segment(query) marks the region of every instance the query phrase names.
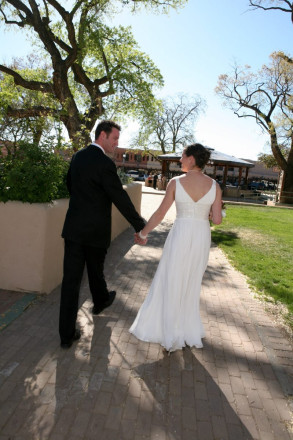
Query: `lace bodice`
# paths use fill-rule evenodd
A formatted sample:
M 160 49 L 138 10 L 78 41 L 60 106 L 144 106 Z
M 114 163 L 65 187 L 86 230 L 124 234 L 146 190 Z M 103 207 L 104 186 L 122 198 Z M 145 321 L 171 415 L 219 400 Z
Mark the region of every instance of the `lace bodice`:
M 215 199 L 216 193 L 216 182 L 213 180 L 212 186 L 206 194 L 200 199 L 196 202 L 190 197 L 183 187 L 180 182 L 180 177 L 176 178 L 176 186 L 175 199 L 177 215 L 176 218 L 193 218 L 201 220 L 208 220 L 209 216 L 210 208 Z

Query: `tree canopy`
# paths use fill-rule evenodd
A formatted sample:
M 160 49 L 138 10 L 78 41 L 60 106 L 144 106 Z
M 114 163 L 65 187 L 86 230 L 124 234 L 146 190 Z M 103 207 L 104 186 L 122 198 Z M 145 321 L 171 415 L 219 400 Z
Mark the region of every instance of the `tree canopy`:
M 46 116 L 30 114 L 32 108 L 43 108 L 45 101 L 48 106 L 54 107 L 56 103 L 52 97 L 45 97 L 43 93 L 36 91 L 27 90 L 20 86 L 15 85 L 12 76 L 4 74 L 0 72 L 0 139 L 7 141 L 7 145 L 13 149 L 19 141 L 26 140 L 38 145 L 42 136 L 45 137 L 50 134 L 54 126 L 54 122 L 53 118 Z M 25 65 L 19 60 L 14 60 L 11 66 L 16 72 L 20 72 L 28 78 L 34 80 L 46 80 L 48 76 L 46 66 L 33 68 L 36 61 L 38 65 L 38 58 L 34 56 L 27 59 Z M 20 117 L 14 117 L 8 115 L 14 109 L 19 109 Z M 23 119 L 21 115 L 24 111 L 27 116 Z M 58 143 L 58 138 L 55 142 Z
M 134 115 L 139 118 L 146 107 L 151 108 L 154 102 L 154 89 L 163 85 L 163 79 L 159 71 L 149 57 L 139 49 L 129 27 L 112 27 L 107 24 L 106 16 L 120 12 L 121 8 L 129 7 L 133 11 L 141 7 L 147 7 L 158 12 L 167 12 L 171 8 L 177 8 L 184 5 L 187 0 L 78 0 L 67 2 L 68 10 L 62 1 L 51 0 L 43 0 L 42 4 L 35 1 L 6 0 L 0 2 L 0 16 L 3 23 L 11 28 L 20 29 L 34 39 L 32 43 L 38 50 L 39 56 L 44 58 L 47 68 L 44 77 L 35 77 L 28 73 L 26 69 L 18 69 L 11 65 L 0 64 L 2 75 L 13 78 L 14 84 L 28 92 L 42 94 L 44 99 L 38 104 L 34 101 L 29 105 L 23 106 L 21 102 L 12 102 L 7 108 L 7 116 L 14 118 L 34 118 L 50 116 L 62 122 L 75 146 L 79 148 L 88 142 L 90 133 L 99 117 L 123 114 Z

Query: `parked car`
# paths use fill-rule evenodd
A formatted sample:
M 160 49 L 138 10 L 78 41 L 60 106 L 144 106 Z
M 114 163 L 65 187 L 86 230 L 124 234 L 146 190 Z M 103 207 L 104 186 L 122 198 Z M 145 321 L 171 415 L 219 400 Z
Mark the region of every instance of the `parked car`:
M 255 181 L 251 182 L 248 186 L 249 189 L 254 190 L 263 190 L 267 187 L 266 186 L 263 182 L 258 182 Z
M 271 191 L 275 191 L 276 189 L 276 185 L 273 183 L 269 182 L 267 186 L 267 189 Z
M 137 181 L 144 181 L 144 175 L 142 175 L 136 170 L 129 170 L 128 172 L 127 170 L 126 176 L 130 177 L 134 180 Z

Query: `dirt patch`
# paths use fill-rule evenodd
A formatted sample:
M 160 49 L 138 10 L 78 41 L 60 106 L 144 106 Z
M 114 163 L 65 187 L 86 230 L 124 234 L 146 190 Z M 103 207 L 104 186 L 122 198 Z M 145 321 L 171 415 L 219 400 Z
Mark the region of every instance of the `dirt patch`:
M 254 292 L 254 298 L 263 304 L 267 313 L 269 313 L 271 317 L 278 327 L 282 329 L 288 339 L 293 343 L 293 315 L 289 313 L 288 309 L 285 305 L 275 301 L 274 299 L 268 296 Z

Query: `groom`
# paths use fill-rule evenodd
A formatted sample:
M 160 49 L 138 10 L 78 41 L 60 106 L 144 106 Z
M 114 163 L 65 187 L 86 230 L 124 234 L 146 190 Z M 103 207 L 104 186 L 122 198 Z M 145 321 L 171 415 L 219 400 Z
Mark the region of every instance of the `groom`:
M 75 340 L 81 338 L 80 330 L 76 328 L 76 323 L 78 307 L 79 292 L 85 264 L 87 268 L 90 289 L 94 305 L 92 311 L 93 315 L 97 315 L 112 304 L 116 295 L 115 291 L 108 291 L 104 275 L 104 263 L 107 251 L 111 241 L 111 209 L 113 203 L 138 233 L 146 225 L 141 216 L 137 213 L 128 195 L 122 186 L 114 163 L 106 154 L 112 155 L 118 144 L 121 127 L 114 122 L 105 120 L 99 123 L 95 132 L 95 142 L 73 155 L 67 177 L 67 185 L 70 195 L 70 201 L 62 233 L 65 242 L 64 269 L 61 291 L 59 330 L 62 348 L 69 348 Z

